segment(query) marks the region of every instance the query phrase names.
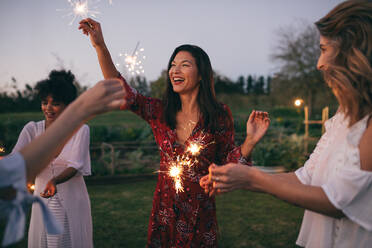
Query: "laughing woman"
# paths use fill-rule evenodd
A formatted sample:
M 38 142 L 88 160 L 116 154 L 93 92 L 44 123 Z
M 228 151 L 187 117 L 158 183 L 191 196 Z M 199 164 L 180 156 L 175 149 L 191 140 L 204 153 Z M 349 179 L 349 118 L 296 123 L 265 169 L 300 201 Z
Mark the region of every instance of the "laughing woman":
M 213 73 L 209 57 L 201 48 L 191 45 L 183 45 L 176 48 L 169 61 L 168 66 L 167 88 L 163 100 L 143 96 L 130 87 L 117 71 L 103 40 L 100 24 L 90 19 L 86 19 L 81 22 L 80 27 L 90 38 L 97 52 L 104 78 L 121 77 L 126 93 L 126 108 L 139 115 L 150 124 L 156 141 L 160 149 L 160 171 L 164 172 L 159 174 L 153 200 L 153 205 L 148 228 L 147 247 L 217 247 L 217 230 L 216 209 L 214 197 L 209 197 L 199 185 L 199 179 L 208 173 L 208 168 L 210 161 L 219 164 L 235 161 L 248 162 L 243 158 L 248 158 L 255 144 L 264 134 L 268 126 L 247 122 L 247 139 L 241 147 L 234 147 L 234 135 L 233 122 L 230 110 L 227 106 L 218 102 L 214 92 Z M 195 143 L 204 147 L 193 161 L 193 166 L 184 166 L 180 168 L 182 181 L 175 183 L 169 171 L 172 163 L 188 153 L 188 147 Z M 265 118 L 267 114 L 259 114 L 260 118 Z
M 93 247 L 90 202 L 83 176 L 90 175 L 89 134 L 89 126 L 83 125 L 72 137 L 64 147 L 55 154 L 55 159 L 35 178 L 35 188 L 34 195 L 40 195 L 53 214 L 64 229 L 63 234 L 59 235 L 50 235 L 45 232 L 45 228 L 43 224 L 41 210 L 39 205 L 33 205 L 32 210 L 28 239 L 28 248 L 51 247 L 70 247 L 74 248 L 85 247 Z M 41 107 L 45 120 L 37 122 L 30 121 L 23 129 L 13 150 L 13 153 L 19 151 L 52 125 L 52 124 L 64 110 L 77 96 L 77 91 L 75 86 L 73 85 L 74 77 L 71 72 L 59 71 L 53 71 L 49 74 L 49 78 L 40 82 L 36 85 L 36 89 L 41 100 Z

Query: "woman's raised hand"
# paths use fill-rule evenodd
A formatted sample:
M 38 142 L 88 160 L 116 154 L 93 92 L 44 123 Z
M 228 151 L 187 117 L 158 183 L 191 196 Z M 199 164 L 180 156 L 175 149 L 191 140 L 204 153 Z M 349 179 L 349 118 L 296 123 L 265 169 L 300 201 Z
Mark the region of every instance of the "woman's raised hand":
M 256 144 L 257 144 L 264 135 L 266 132 L 270 124 L 270 120 L 267 112 L 255 111 L 254 109 L 251 113 L 247 122 L 246 131 L 247 135 L 247 139 L 250 140 L 251 143 Z
M 95 21 L 94 20 L 90 18 L 87 18 L 80 21 L 78 29 L 81 29 L 85 35 L 89 35 L 92 45 L 95 47 L 103 46 L 105 44 L 104 41 L 103 35 L 100 23 Z

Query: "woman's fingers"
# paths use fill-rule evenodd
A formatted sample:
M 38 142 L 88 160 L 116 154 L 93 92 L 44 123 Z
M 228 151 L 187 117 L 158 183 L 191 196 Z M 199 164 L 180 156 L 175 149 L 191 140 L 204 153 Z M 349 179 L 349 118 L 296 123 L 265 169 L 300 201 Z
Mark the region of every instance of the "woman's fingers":
M 253 122 L 255 118 L 256 112 L 257 111 L 253 110 L 252 111 L 248 119 L 248 123 L 252 123 Z

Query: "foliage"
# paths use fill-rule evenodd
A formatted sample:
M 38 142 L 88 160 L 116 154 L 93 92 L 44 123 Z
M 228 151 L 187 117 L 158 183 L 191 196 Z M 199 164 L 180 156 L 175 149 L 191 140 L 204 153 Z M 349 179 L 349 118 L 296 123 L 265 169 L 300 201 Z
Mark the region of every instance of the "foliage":
M 163 92 L 165 92 L 166 87 L 167 71 L 165 70 L 164 69 L 161 73 L 160 77 L 156 80 L 150 83 L 150 94 L 152 97 L 161 99 L 163 95 Z
M 273 96 L 282 104 L 288 105 L 292 105 L 294 98 L 300 97 L 304 99 L 311 115 L 312 110 L 319 99 L 326 98 L 329 105 L 333 101 L 332 94 L 330 90 L 326 85 L 322 77 L 321 72 L 317 70 L 316 66 L 319 55 L 319 36 L 318 32 L 314 26 L 305 25 L 299 31 L 292 28 L 281 29 L 279 33 L 279 40 L 278 45 L 272 54 L 272 58 L 277 62 L 279 66 L 278 71 L 271 83 Z
M 147 83 L 147 81 L 145 77 L 137 76 L 136 77 L 130 78 L 129 83 L 132 87 L 136 89 L 137 91 L 143 95 L 148 96 L 149 96 L 150 92 L 149 91 L 149 87 Z
M 255 147 L 252 155 L 253 159 L 253 164 L 261 166 L 284 166 L 287 171 L 292 171 L 298 168 L 304 164 L 305 158 L 302 147 L 303 141 L 303 136 L 298 136 L 294 134 L 290 136 L 280 136 L 275 139 L 265 139 Z
M 33 85 L 26 84 L 24 89 L 19 89 L 17 81 L 13 76 L 12 79 L 11 90 L 0 92 L 0 113 L 26 112 L 35 111 L 40 110 L 40 101 L 37 96 Z M 85 91 L 88 88 L 85 86 L 81 86 L 78 81 L 74 80 L 74 84 L 77 89 L 78 95 Z M 62 76 L 67 75 L 65 70 L 58 71 Z M 39 82 L 35 82 L 35 86 L 36 84 Z

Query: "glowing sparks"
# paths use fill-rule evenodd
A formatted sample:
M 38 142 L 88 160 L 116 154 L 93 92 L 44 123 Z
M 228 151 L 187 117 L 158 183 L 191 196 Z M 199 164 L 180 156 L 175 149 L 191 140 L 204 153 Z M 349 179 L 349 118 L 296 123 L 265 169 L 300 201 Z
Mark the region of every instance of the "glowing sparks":
M 189 152 L 194 156 L 198 155 L 202 146 L 198 145 L 200 144 L 194 143 L 192 143 L 188 146 L 187 151 Z
M 182 173 L 182 167 L 180 166 L 174 165 L 170 167 L 169 172 L 169 176 L 173 178 L 175 178 L 180 177 L 180 176 Z
M 28 183 L 27 186 L 29 192 L 33 193 L 35 189 L 35 185 L 31 183 Z
M 180 165 L 174 164 L 169 168 L 168 174 L 173 180 L 174 181 L 174 185 L 176 192 L 176 193 L 183 192 L 184 190 L 182 185 L 181 176 L 182 178 L 183 169 Z
M 89 0 L 67 0 L 70 5 L 69 13 L 63 17 L 69 16 L 67 17 L 72 16 L 72 19 L 70 23 L 69 23 L 71 26 L 78 17 L 82 19 L 90 17 L 92 17 L 96 18 L 96 15 L 100 13 L 97 11 L 97 7 L 91 7 L 93 3 Z M 62 9 L 57 11 L 67 11 Z
M 124 57 L 124 61 L 126 69 L 132 76 L 137 75 L 143 74 L 145 72 L 143 62 L 146 58 L 146 57 L 147 56 L 143 55 L 144 49 L 145 48 L 139 48 L 139 46 L 140 42 L 137 42 L 136 46 L 131 55 L 130 55 L 126 53 L 124 54 L 120 53 L 118 57 Z M 115 65 L 119 66 L 122 64 L 118 63 Z
M 4 153 L 5 152 L 5 148 L 1 146 L 0 147 L 0 153 Z

